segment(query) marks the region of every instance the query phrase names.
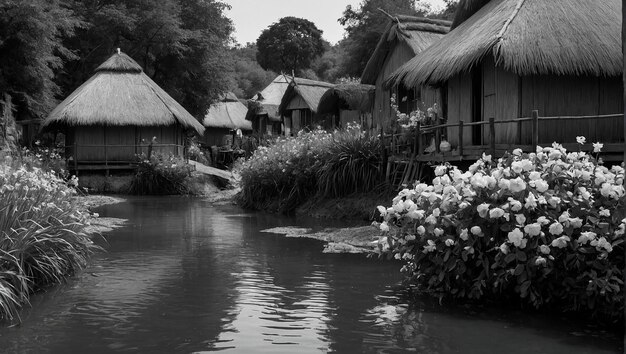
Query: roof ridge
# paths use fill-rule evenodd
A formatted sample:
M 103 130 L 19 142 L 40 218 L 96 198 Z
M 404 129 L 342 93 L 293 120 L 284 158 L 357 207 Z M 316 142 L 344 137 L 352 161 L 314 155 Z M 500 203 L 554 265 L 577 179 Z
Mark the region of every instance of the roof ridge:
M 518 0 L 517 4 L 515 8 L 507 20 L 503 25 L 503 26 L 499 32 L 496 36 L 496 42 L 498 42 L 501 40 L 513 19 L 515 18 L 525 1 L 526 0 Z

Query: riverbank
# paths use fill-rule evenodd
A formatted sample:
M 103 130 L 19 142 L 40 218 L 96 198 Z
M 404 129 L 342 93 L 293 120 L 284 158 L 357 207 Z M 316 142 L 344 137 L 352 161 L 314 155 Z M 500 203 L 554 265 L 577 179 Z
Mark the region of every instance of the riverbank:
M 89 212 L 90 216 L 88 220 L 89 225 L 85 228 L 85 232 L 91 235 L 96 234 L 100 234 L 108 232 L 124 226 L 128 220 L 126 219 L 107 217 L 101 217 L 92 210 L 101 206 L 120 203 L 127 200 L 118 196 L 96 195 L 86 195 L 84 196 L 78 196 L 74 198 L 79 204 L 81 208 Z
M 307 238 L 314 239 L 326 242 L 323 253 L 363 253 L 367 254 L 372 253 L 376 250 L 378 240 L 380 236 L 380 230 L 373 226 L 356 226 L 358 227 L 338 228 L 331 228 L 316 232 L 309 228 L 289 227 L 281 227 L 262 230 L 260 232 L 279 234 L 292 238 Z

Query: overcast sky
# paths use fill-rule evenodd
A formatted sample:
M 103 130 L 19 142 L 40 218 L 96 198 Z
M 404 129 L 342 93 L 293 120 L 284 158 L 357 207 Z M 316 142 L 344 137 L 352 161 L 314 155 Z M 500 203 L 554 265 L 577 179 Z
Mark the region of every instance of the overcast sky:
M 233 8 L 225 13 L 232 20 L 235 27 L 234 37 L 241 45 L 250 42 L 255 42 L 262 30 L 266 28 L 283 17 L 292 16 L 308 19 L 323 31 L 323 38 L 335 45 L 343 36 L 343 27 L 337 22 L 347 5 L 357 7 L 362 0 L 222 0 Z M 440 9 L 443 5 L 443 0 L 425 0 L 432 5 L 433 9 Z

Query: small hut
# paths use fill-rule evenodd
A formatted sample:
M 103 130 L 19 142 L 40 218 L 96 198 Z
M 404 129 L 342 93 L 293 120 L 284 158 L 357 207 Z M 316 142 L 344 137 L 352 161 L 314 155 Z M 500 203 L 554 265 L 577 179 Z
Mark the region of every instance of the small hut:
M 128 168 L 136 159 L 136 155 L 147 151 L 148 144 L 156 138 L 153 144 L 155 151 L 183 156 L 186 132 L 202 134 L 205 128 L 178 103 L 143 72 L 141 67 L 133 59 L 118 50 L 117 52 L 97 68 L 94 75 L 78 88 L 56 107 L 44 121 L 42 125 L 43 130 L 59 129 L 65 133 L 67 151 L 73 161 L 70 168 L 79 169 L 99 169 Z
M 251 121 L 254 134 L 263 135 L 279 135 L 283 133 L 282 128 L 282 118 L 278 111 L 279 106 L 282 98 L 289 85 L 290 80 L 283 74 L 280 74 L 265 88 L 248 101 L 248 111 L 245 119 Z
M 328 114 L 332 116 L 333 126 L 345 127 L 348 123 L 355 122 L 359 123 L 363 129 L 368 130 L 372 129 L 372 105 L 374 100 L 375 86 L 355 83 L 348 83 L 344 84 L 339 84 L 327 90 L 320 99 L 317 111 L 318 114 Z
M 218 103 L 212 104 L 204 118 L 203 124 L 206 128 L 202 141 L 206 145 L 211 146 L 230 145 L 224 140 L 234 141 L 234 136 L 237 130 L 248 133 L 252 131 L 252 126 L 251 122 L 245 119 L 248 109 L 243 103 L 241 103 L 233 93 L 229 92 L 221 96 Z
M 361 83 L 375 85 L 376 89 L 372 111 L 373 117 L 373 123 L 377 129 L 389 126 L 391 118 L 396 115 L 391 108 L 391 95 L 395 94 L 398 98 L 400 111 L 407 113 L 418 108 L 423 109 L 431 106 L 435 103 L 442 102 L 441 90 L 419 86 L 407 88 L 401 84 L 390 87 L 385 86 L 385 79 L 401 66 L 431 45 L 439 40 L 448 32 L 451 23 L 447 21 L 409 16 L 399 16 L 392 16 L 389 22 L 365 68 L 361 77 Z
M 583 135 L 590 141 L 609 143 L 623 142 L 623 86 L 622 81 L 621 0 L 596 1 L 580 0 L 545 1 L 541 0 L 461 0 L 451 32 L 415 57 L 390 77 L 389 85 L 403 84 L 410 87 L 434 85 L 446 88 L 447 125 L 458 125 L 448 128 L 446 134 L 452 145 L 528 145 L 532 143 L 549 144 L 554 141 L 575 143 L 576 136 Z M 531 121 L 519 121 L 531 116 L 536 109 L 539 117 L 537 126 Z M 475 124 L 459 132 L 459 122 Z M 495 121 L 495 129 L 486 124 L 491 119 Z M 533 130 L 538 130 L 536 138 Z
M 334 86 L 329 83 L 307 79 L 293 78 L 290 83 L 282 98 L 279 108 L 279 112 L 284 118 L 284 135 L 291 135 L 295 134 L 300 130 L 305 128 L 312 129 L 318 125 L 328 129 L 334 127 L 328 116 L 318 114 L 317 110 L 321 98 L 327 90 Z

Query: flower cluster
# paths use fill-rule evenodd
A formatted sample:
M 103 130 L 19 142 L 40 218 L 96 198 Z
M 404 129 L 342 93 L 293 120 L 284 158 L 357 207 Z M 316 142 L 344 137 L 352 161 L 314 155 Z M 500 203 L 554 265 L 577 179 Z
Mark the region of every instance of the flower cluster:
M 408 113 L 404 113 L 400 111 L 395 94 L 393 94 L 390 99 L 392 109 L 396 116 L 396 119 L 402 128 L 415 128 L 419 124 L 429 124 L 433 123 L 436 117 L 438 110 L 438 106 L 436 103 L 425 112 L 418 108 L 415 110 Z
M 433 184 L 417 184 L 414 188 L 402 190 L 394 199 L 391 207 L 377 207 L 384 220 L 378 227 L 388 234 L 379 250 L 407 262 L 403 269 L 409 278 L 424 290 L 444 297 L 477 298 L 516 294 L 536 306 L 557 303 L 569 309 L 598 309 L 610 313 L 623 306 L 621 288 L 624 265 L 623 246 L 625 215 L 624 167 L 614 166 L 609 169 L 584 152 L 569 152 L 557 143 L 548 148 L 537 147 L 536 152 L 524 153 L 518 149 L 496 161 L 485 155 L 465 171 L 449 165 L 436 166 Z

